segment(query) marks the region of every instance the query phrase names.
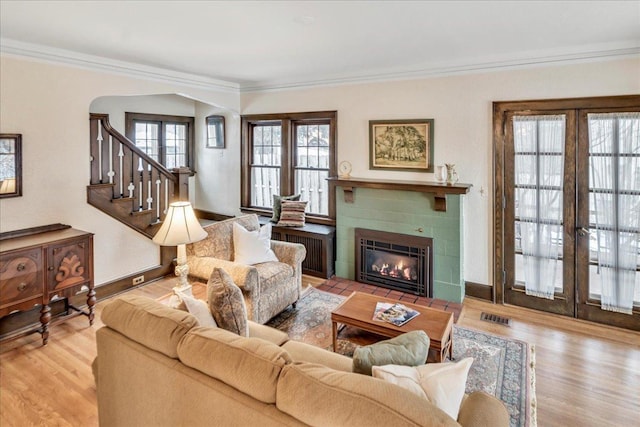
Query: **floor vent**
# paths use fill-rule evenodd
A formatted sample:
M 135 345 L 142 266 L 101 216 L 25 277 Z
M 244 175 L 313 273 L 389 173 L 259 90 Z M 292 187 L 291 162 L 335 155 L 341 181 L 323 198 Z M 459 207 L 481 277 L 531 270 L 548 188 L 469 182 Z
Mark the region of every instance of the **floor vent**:
M 509 318 L 493 314 L 482 312 L 480 318 L 480 319 L 484 321 L 491 322 L 507 326 L 510 326 L 511 319 Z

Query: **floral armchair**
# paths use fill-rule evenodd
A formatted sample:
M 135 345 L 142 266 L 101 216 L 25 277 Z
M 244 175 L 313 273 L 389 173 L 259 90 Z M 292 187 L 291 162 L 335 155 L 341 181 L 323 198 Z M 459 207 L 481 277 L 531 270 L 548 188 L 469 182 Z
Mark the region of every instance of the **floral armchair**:
M 300 296 L 302 280 L 302 263 L 306 255 L 306 248 L 300 244 L 271 240 L 271 248 L 279 260 L 251 265 L 247 265 L 234 262 L 233 224 L 238 223 L 249 231 L 259 230 L 260 226 L 257 215 L 253 214 L 233 218 L 206 226 L 208 237 L 201 241 L 187 245 L 187 260 L 190 275 L 198 280 L 207 282 L 215 266 L 224 269 L 232 278 L 237 286 L 242 290 L 247 308 L 248 318 L 260 324 L 264 324 L 291 304 L 295 305 Z

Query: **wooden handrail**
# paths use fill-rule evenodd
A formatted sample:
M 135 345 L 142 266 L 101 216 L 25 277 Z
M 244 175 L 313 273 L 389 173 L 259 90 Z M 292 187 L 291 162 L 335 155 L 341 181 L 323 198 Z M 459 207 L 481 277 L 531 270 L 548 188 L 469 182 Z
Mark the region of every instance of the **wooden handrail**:
M 157 169 L 164 175 L 175 182 L 177 180 L 172 172 L 163 165 L 147 155 L 147 154 L 135 145 L 130 139 L 123 135 L 110 125 L 109 116 L 110 115 L 101 113 L 90 113 L 90 120 L 101 120 L 103 128 L 107 133 L 113 136 L 121 143 L 128 147 L 132 151 L 145 160 L 149 164 L 156 169 Z

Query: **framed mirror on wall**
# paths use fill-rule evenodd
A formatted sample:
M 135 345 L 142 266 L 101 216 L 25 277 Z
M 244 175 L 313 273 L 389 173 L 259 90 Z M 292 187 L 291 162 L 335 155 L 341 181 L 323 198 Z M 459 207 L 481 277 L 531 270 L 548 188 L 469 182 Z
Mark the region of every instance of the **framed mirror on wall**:
M 225 148 L 225 120 L 224 116 L 218 115 L 213 115 L 206 118 L 206 126 L 207 130 L 206 147 L 209 148 Z
M 22 155 L 21 146 L 22 138 L 21 134 L 6 134 L 2 133 L 0 136 L 0 198 L 18 197 L 22 195 Z

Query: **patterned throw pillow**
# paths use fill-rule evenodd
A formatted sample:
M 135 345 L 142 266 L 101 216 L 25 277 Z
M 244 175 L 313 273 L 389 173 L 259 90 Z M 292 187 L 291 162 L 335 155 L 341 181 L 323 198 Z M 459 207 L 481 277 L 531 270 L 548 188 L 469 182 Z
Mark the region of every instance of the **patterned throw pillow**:
M 209 308 L 218 327 L 235 333 L 241 336 L 248 336 L 248 331 L 247 312 L 242 292 L 229 275 L 223 269 L 216 267 L 213 271 L 207 285 L 207 289 Z
M 278 226 L 297 227 L 301 227 L 305 225 L 305 211 L 307 203 L 306 201 L 282 201 L 282 209 L 279 222 L 277 224 Z
M 299 201 L 301 196 L 300 194 L 295 194 L 297 195 L 283 196 L 277 195 L 273 195 L 273 206 L 271 222 L 277 223 L 280 219 L 281 213 L 281 205 L 282 201 Z

